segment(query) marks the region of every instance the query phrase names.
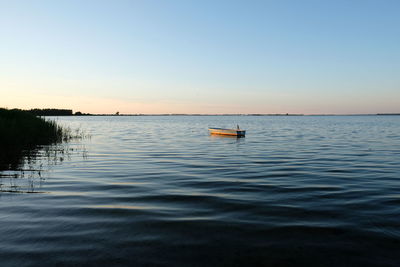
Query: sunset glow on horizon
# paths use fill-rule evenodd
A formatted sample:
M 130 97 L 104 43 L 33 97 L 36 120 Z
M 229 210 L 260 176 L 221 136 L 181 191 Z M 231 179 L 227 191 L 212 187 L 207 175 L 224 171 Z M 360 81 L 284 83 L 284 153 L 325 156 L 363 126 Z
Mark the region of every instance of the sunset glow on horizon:
M 63 108 L 86 113 L 103 114 L 164 114 L 178 113 L 193 114 L 273 114 L 277 113 L 306 114 L 367 114 L 400 112 L 400 16 L 400 1 L 340 1 L 328 2 L 311 1 L 203 1 L 199 2 L 183 1 L 0 1 L 0 29 L 3 37 L 0 46 L 0 107 L 29 109 L 34 108 Z

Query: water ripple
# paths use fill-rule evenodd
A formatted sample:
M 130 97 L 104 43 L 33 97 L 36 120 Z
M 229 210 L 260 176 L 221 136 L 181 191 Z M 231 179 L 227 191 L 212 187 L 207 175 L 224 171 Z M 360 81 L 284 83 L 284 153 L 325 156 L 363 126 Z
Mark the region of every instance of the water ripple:
M 215 266 L 398 266 L 400 246 L 400 194 L 400 122 L 397 116 L 316 116 L 294 117 L 230 116 L 209 116 L 189 117 L 183 116 L 121 117 L 83 117 L 59 118 L 60 122 L 70 126 L 83 125 L 92 138 L 81 143 L 69 144 L 67 151 L 80 151 L 85 147 L 84 157 L 79 153 L 71 153 L 61 161 L 49 162 L 45 155 L 37 159 L 41 166 L 31 163 L 23 173 L 30 175 L 14 177 L 22 170 L 0 172 L 0 255 L 4 266 L 62 265 Z M 238 124 L 248 130 L 248 135 L 242 139 L 208 136 L 207 126 L 229 127 Z M 9 188 L 17 188 L 22 192 L 29 192 L 29 186 L 42 194 L 17 194 Z

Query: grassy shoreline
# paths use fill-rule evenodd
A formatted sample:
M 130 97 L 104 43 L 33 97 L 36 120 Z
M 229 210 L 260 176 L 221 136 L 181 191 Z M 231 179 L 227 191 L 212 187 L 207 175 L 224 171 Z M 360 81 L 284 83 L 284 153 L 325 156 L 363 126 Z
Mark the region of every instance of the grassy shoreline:
M 74 137 L 70 130 L 59 125 L 54 121 L 35 116 L 35 115 L 28 112 L 16 109 L 8 109 L 0 108 L 0 170 L 10 169 L 20 164 L 24 156 L 25 156 L 39 147 L 45 145 L 49 145 L 59 143 L 70 140 Z

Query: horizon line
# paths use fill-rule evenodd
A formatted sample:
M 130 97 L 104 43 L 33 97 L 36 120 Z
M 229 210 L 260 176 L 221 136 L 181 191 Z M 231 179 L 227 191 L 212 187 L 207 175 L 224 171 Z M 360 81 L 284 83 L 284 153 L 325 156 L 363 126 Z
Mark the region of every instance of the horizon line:
M 105 113 L 84 113 L 80 114 L 74 114 L 71 116 L 381 116 L 400 115 L 400 113 L 350 113 L 346 114 L 324 113 L 307 114 L 287 113 L 125 113 L 127 114 L 121 113 L 117 114 Z

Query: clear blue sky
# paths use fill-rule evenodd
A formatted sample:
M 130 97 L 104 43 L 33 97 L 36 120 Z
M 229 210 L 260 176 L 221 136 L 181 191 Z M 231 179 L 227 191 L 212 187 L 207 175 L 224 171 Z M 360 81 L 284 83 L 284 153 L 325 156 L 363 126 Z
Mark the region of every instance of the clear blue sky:
M 400 1 L 381 0 L 311 1 L 192 1 L 188 0 L 176 1 L 121 1 L 0 1 L 0 106 L 25 108 L 44 107 L 70 108 L 84 112 L 106 113 L 119 111 L 123 113 L 358 113 L 400 112 Z

